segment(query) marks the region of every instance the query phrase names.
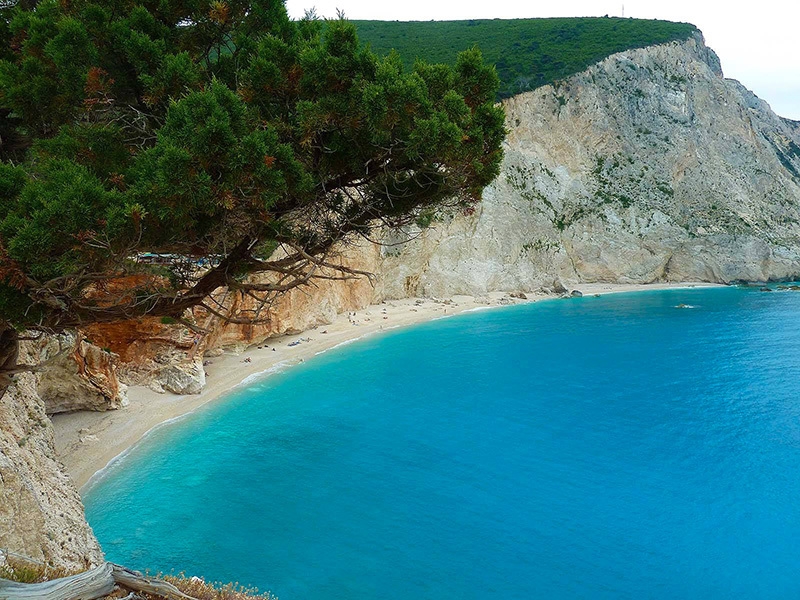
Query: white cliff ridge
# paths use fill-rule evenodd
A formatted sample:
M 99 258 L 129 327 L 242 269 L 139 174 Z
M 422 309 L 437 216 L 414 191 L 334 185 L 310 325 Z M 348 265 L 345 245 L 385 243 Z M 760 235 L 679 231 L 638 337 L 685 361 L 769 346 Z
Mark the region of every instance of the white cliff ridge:
M 378 293 L 386 297 L 425 296 L 535 289 L 552 285 L 553 281 L 643 283 L 657 281 L 760 281 L 800 276 L 800 124 L 780 118 L 767 105 L 735 81 L 723 78 L 717 57 L 697 36 L 689 40 L 616 54 L 557 85 L 546 86 L 504 101 L 508 133 L 501 175 L 485 192 L 483 201 L 472 215 L 445 215 L 405 246 L 385 248 Z

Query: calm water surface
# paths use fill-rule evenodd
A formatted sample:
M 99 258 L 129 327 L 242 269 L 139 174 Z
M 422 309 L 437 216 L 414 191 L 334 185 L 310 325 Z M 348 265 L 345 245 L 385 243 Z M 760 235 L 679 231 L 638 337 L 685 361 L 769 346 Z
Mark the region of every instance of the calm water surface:
M 756 290 L 714 289 L 639 293 L 548 302 L 469 314 L 375 337 L 328 353 L 281 374 L 239 390 L 230 398 L 154 433 L 86 493 L 87 515 L 110 560 L 152 571 L 184 570 L 211 580 L 236 581 L 274 592 L 283 600 L 390 599 L 671 598 L 790 598 L 800 594 L 800 292 L 763 293 Z

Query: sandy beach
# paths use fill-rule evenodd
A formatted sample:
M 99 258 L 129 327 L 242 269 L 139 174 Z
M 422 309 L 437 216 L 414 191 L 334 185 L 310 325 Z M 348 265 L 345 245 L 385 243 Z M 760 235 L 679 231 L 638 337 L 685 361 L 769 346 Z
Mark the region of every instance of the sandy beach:
M 295 335 L 268 339 L 260 349 L 255 345 L 240 354 L 226 353 L 207 360 L 207 384 L 202 393 L 195 395 L 160 394 L 144 387 L 131 387 L 128 391 L 129 405 L 121 410 L 105 412 L 81 412 L 53 415 L 57 455 L 79 488 L 85 487 L 92 477 L 133 446 L 155 427 L 188 414 L 207 403 L 216 400 L 244 382 L 292 366 L 343 343 L 394 329 L 474 310 L 558 298 L 554 296 L 529 294 L 527 300 L 510 298 L 508 294 L 497 292 L 482 297 L 456 296 L 446 299 L 415 298 L 387 301 L 353 313 L 341 313 L 333 323 Z M 582 284 L 575 287 L 586 296 L 614 293 L 688 287 L 711 287 L 711 284 L 695 283 L 674 284 Z

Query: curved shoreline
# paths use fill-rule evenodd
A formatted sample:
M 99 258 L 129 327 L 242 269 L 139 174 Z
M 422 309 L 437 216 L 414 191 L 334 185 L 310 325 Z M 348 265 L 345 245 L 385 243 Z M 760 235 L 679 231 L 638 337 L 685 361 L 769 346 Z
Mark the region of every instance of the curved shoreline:
M 469 296 L 454 296 L 449 302 L 420 298 L 387 301 L 382 304 L 372 305 L 350 315 L 340 314 L 331 324 L 294 335 L 268 339 L 261 350 L 254 346 L 239 354 L 228 353 L 209 359 L 207 385 L 199 395 L 159 394 L 145 387 L 133 386 L 128 389 L 129 406 L 121 410 L 105 412 L 82 412 L 59 414 L 52 416 L 57 454 L 78 488 L 82 490 L 104 471 L 124 456 L 153 430 L 186 416 L 208 403 L 217 400 L 241 386 L 283 370 L 336 347 L 382 332 L 481 309 L 514 305 L 559 298 L 553 295 L 529 294 L 527 300 L 508 299 L 507 293 L 495 292 L 480 298 Z M 600 295 L 612 293 L 717 286 L 709 283 L 671 283 L 667 284 L 582 284 L 575 287 L 587 295 Z M 307 340 L 291 348 L 288 344 L 302 339 Z

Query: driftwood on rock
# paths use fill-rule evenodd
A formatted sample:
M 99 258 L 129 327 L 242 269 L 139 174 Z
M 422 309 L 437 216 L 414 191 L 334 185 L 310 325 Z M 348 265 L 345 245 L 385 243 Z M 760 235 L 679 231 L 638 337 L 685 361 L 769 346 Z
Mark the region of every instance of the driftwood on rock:
M 197 600 L 192 597 L 184 594 L 173 585 L 161 580 L 146 578 L 142 574 L 112 563 L 107 563 L 112 565 L 112 573 L 113 579 L 117 585 L 128 590 L 159 596 L 172 600 L 174 599 Z
M 0 579 L 0 600 L 94 600 L 108 595 L 118 586 L 127 590 L 159 596 L 171 600 L 181 599 L 196 600 L 181 592 L 175 586 L 163 581 L 147 578 L 139 573 L 111 563 L 105 564 L 77 575 L 40 583 L 19 583 Z
M 104 565 L 76 575 L 41 583 L 31 584 L 13 582 L 0 579 L 0 600 L 24 600 L 28 599 L 45 600 L 93 600 L 110 594 L 116 586 L 113 576 L 113 566 L 110 562 Z

